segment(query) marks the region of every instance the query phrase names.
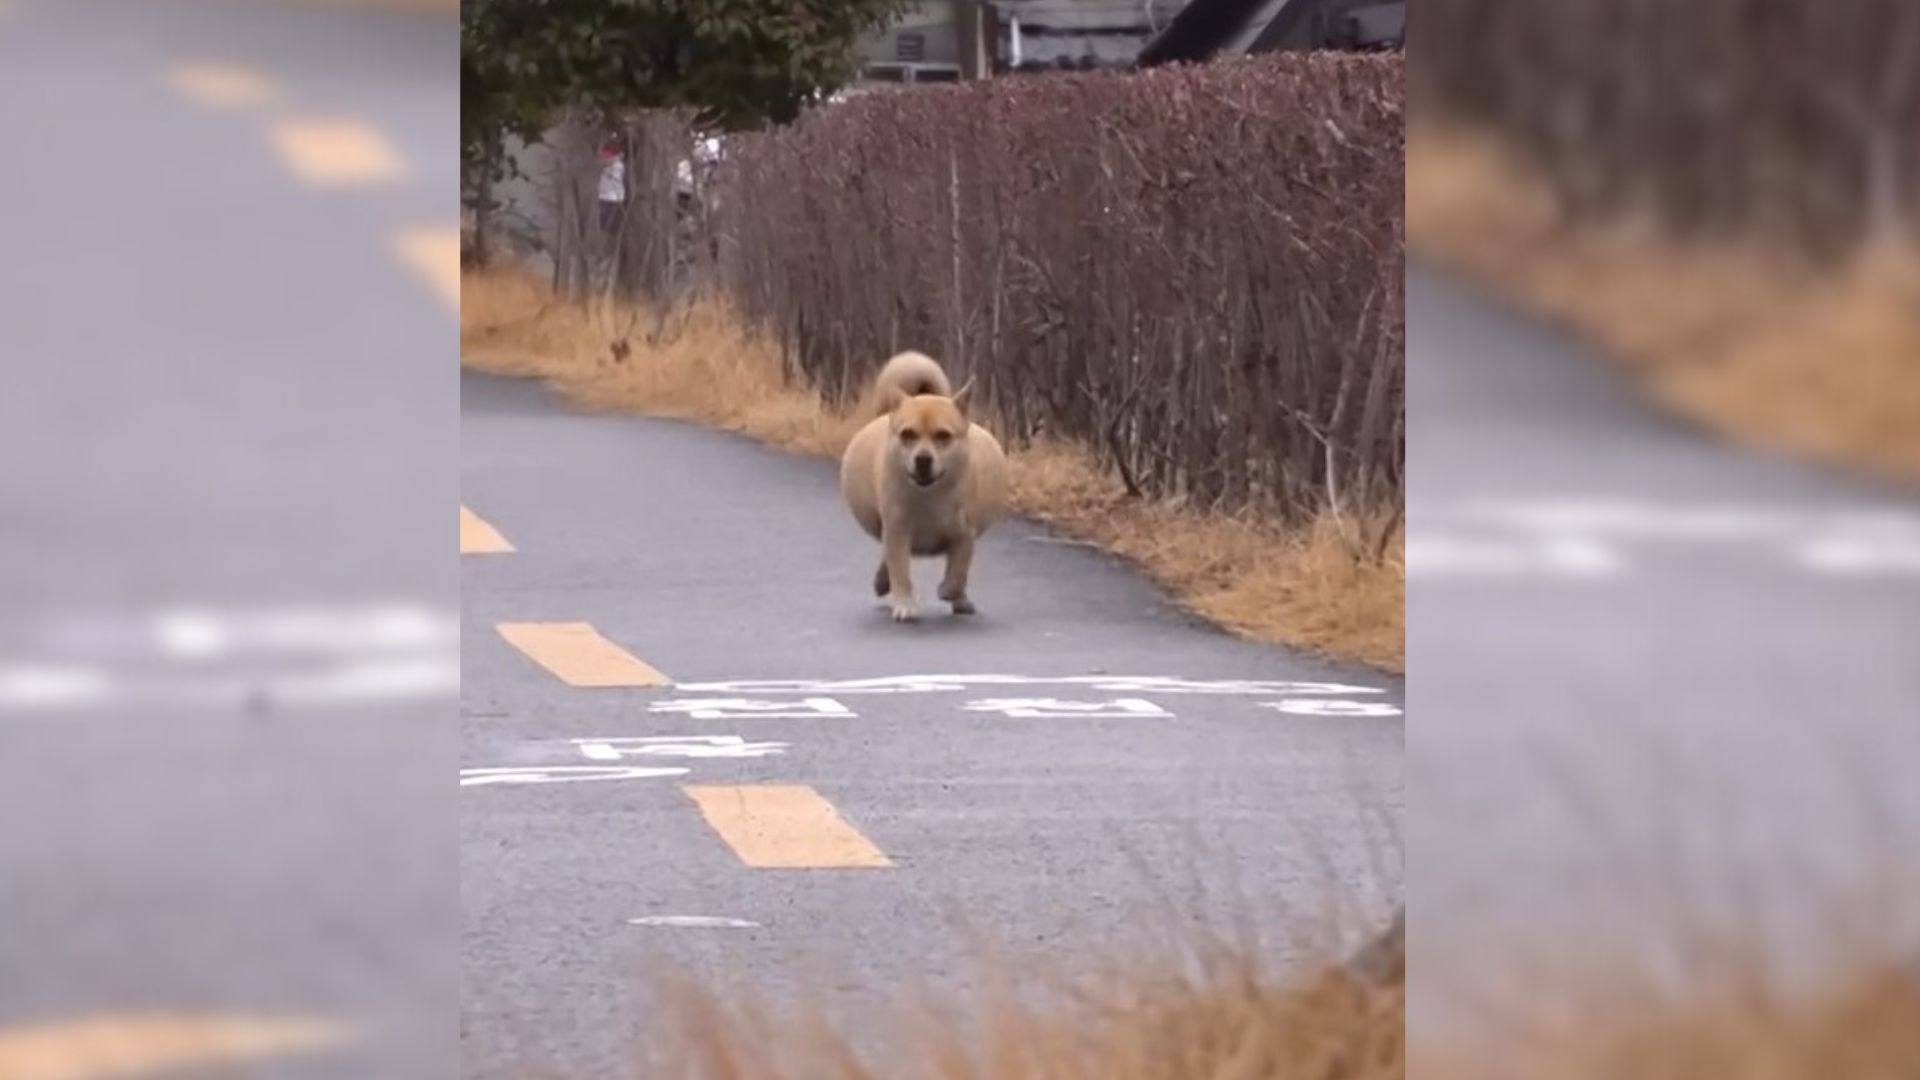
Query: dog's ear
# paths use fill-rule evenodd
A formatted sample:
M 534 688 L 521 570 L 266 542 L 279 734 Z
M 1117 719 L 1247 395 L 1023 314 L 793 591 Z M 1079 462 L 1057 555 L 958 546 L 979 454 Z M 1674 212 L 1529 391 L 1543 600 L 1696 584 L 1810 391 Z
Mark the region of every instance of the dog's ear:
M 889 384 L 881 389 L 876 404 L 880 415 L 886 416 L 892 414 L 909 399 L 910 395 L 904 390 L 896 385 Z
M 967 415 L 970 401 L 975 387 L 975 379 L 970 376 L 957 392 L 953 394 L 951 400 L 963 416 Z

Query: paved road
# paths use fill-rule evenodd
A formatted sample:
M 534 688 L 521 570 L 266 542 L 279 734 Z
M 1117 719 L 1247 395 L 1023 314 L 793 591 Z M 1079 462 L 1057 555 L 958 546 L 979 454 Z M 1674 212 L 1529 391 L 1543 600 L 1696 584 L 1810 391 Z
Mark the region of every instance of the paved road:
M 1415 1021 L 1442 1014 L 1455 977 L 1541 935 L 1559 946 L 1647 942 L 1661 912 L 1694 905 L 1718 919 L 1782 905 L 1777 926 L 1801 926 L 1802 904 L 1827 886 L 1852 891 L 1896 864 L 1920 872 L 1920 786 L 1911 782 L 1920 736 L 1920 493 L 1727 445 L 1649 407 L 1623 374 L 1564 335 L 1506 310 L 1439 274 L 1416 268 L 1409 280 L 1411 444 L 1409 659 L 1421 723 L 1409 741 Z
M 1198 922 L 1319 902 L 1339 891 L 1377 911 L 1398 895 L 1402 725 L 1396 681 L 1238 641 L 1193 623 L 1124 566 L 1019 522 L 989 536 L 976 568 L 977 618 L 895 626 L 868 591 L 877 550 L 839 506 L 832 463 L 778 455 L 739 438 L 665 421 L 572 414 L 537 385 L 469 374 L 463 379 L 463 503 L 513 550 L 464 556 L 462 876 L 467 1076 L 605 1075 L 635 1055 L 651 971 L 666 962 L 778 996 L 802 991 L 838 1011 L 883 1000 L 923 977 L 958 987 L 969 951 L 951 917 L 1028 956 L 1058 957 L 1141 933 L 1160 890 L 1178 899 L 1174 917 Z M 603 656 L 528 623 L 587 623 Z M 634 924 L 678 917 L 733 920 L 727 928 Z M 613 776 L 558 784 L 505 781 Z M 655 671 L 676 685 L 642 686 Z
M 244 1058 L 273 1075 L 414 1078 L 453 1075 L 457 880 L 452 785 L 432 782 L 453 762 L 458 577 L 445 543 L 456 502 L 456 30 L 450 6 L 438 14 L 206 0 L 0 0 L 0 135 L 10 162 L 0 182 L 0 347 L 8 372 L 0 403 L 0 852 L 0 1076 L 88 1076 L 101 1039 L 127 1042 L 136 1076 L 170 1061 L 194 1074 Z

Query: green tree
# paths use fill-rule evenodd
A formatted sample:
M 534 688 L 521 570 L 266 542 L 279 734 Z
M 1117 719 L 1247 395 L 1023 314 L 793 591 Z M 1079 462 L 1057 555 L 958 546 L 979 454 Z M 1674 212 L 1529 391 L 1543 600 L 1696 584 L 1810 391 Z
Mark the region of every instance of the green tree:
M 483 214 L 493 185 L 505 172 L 504 141 L 510 135 L 536 140 L 557 108 L 574 105 L 605 108 L 666 107 L 695 109 L 708 124 L 732 130 L 793 119 L 808 99 L 844 84 L 855 72 L 851 46 L 862 33 L 884 27 L 909 6 L 910 0 L 462 0 L 462 187 Z

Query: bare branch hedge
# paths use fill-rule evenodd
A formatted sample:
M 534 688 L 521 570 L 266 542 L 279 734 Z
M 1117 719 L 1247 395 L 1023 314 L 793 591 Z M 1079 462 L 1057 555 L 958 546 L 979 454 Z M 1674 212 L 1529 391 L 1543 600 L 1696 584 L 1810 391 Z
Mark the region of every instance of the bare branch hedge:
M 676 300 L 690 283 L 717 290 L 780 344 L 790 368 L 839 402 L 857 397 L 884 358 L 909 347 L 938 355 L 957 379 L 973 378 L 1007 439 L 1063 436 L 1096 448 L 1135 491 L 1303 519 L 1328 506 L 1397 507 L 1404 488 L 1404 71 L 1400 57 L 1290 54 L 1139 73 L 1063 74 L 876 92 L 813 110 L 792 126 L 728 139 L 726 151 L 665 243 L 673 170 L 663 162 L 693 143 L 686 118 L 650 113 L 623 121 L 634 183 L 619 245 L 625 292 Z
M 737 139 L 715 177 L 718 280 L 740 309 L 778 335 L 793 366 L 839 400 L 857 394 L 882 359 L 905 347 L 936 353 L 959 378 L 972 377 L 1012 440 L 1062 434 L 1098 448 L 1138 491 L 1182 495 L 1203 504 L 1310 513 L 1331 499 L 1385 504 L 1399 501 L 1404 476 L 1403 75 L 1398 57 L 1290 56 L 1133 74 L 1059 75 L 877 93 L 813 112 L 789 129 Z
M 1683 232 L 1768 231 L 1816 253 L 1844 253 L 1872 235 L 1913 235 L 1920 212 L 1920 5 L 1910 0 L 1832 0 L 1820 4 L 1751 0 L 1565 0 L 1533 4 L 1490 0 L 1421 0 L 1411 76 L 1420 110 L 1483 122 L 1512 138 L 1549 170 L 1573 216 L 1591 216 L 1640 205 L 1657 209 L 1670 227 Z

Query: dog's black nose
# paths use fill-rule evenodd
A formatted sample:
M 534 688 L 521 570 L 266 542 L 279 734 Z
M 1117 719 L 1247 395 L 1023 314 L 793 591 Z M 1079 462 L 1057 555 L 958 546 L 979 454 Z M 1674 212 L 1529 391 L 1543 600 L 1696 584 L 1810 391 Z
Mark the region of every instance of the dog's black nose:
M 924 482 L 930 480 L 933 475 L 933 459 L 931 455 L 916 455 L 913 464 L 916 478 Z

